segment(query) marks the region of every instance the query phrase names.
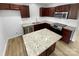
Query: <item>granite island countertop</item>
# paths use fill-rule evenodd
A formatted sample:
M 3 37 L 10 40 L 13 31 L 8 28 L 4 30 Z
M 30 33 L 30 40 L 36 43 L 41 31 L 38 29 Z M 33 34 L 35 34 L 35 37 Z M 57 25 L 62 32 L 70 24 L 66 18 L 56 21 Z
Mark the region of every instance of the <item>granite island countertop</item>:
M 41 54 L 41 53 L 47 49 L 52 45 L 62 38 L 63 37 L 45 28 L 28 34 L 23 35 L 23 38 L 24 42 L 27 52 L 28 56 L 37 56 Z

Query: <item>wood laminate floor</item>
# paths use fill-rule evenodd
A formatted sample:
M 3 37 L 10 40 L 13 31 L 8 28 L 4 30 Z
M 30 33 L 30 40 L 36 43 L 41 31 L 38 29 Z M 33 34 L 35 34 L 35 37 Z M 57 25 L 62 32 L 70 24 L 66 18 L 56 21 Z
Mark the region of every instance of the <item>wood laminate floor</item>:
M 50 56 L 79 56 L 79 36 L 77 36 L 77 38 L 75 42 L 70 42 L 72 43 L 67 44 L 61 41 L 59 41 L 56 43 L 56 47 L 54 52 L 52 52 Z M 26 47 L 25 49 L 24 43 L 22 37 L 23 36 L 20 36 L 9 40 L 7 46 L 5 54 L 7 56 L 27 56 Z M 79 35 L 79 34 L 78 33 L 78 35 Z
M 17 37 L 12 39 L 9 39 L 6 50 L 5 55 L 8 56 L 27 56 L 27 54 L 25 46 L 23 41 L 22 36 Z

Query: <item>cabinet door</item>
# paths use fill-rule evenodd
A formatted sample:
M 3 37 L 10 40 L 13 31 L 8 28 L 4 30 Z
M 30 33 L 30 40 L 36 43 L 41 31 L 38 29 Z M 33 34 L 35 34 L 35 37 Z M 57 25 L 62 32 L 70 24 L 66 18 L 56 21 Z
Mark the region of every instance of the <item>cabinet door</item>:
M 41 17 L 43 15 L 42 12 L 43 14 L 43 9 L 41 7 L 39 12 Z
M 21 17 L 23 18 L 30 17 L 29 10 L 29 6 L 20 6 Z
M 29 26 L 29 33 L 33 32 L 34 30 L 34 26 Z
M 52 45 L 46 50 L 39 55 L 40 56 L 49 56 L 55 49 L 56 43 L 55 43 Z
M 44 26 L 46 28 L 50 30 L 50 24 L 45 23 Z
M 41 26 L 39 25 L 34 25 L 34 31 L 40 30 L 41 28 Z
M 0 3 L 0 10 L 9 10 L 10 9 L 10 5 L 5 3 Z
M 61 11 L 61 6 L 57 6 L 56 8 L 55 6 L 55 12 L 61 12 L 62 10 Z
M 59 6 L 55 7 L 55 12 L 69 12 L 70 8 L 70 5 L 61 5 L 63 6 Z
M 49 8 L 40 8 L 40 16 L 54 16 L 54 14 L 55 8 L 51 7 Z
M 43 16 L 44 12 L 43 8 L 40 8 L 40 16 Z
M 46 55 L 49 56 L 55 49 L 56 43 L 53 44 L 53 45 L 49 47 L 46 51 Z
M 70 39 L 72 31 L 68 30 L 63 28 L 62 31 L 62 39 L 60 39 L 67 43 L 71 42 L 70 41 Z
M 38 25 L 34 25 L 34 31 L 39 30 L 39 29 Z
M 49 11 L 48 8 L 41 8 L 40 11 L 40 15 L 43 16 L 48 16 L 49 15 Z
M 41 23 L 43 24 L 34 25 L 34 31 L 39 30 L 45 28 L 45 23 Z
M 29 32 L 29 27 L 23 27 L 23 31 L 25 35 L 26 34 Z
M 23 27 L 24 33 L 25 34 L 30 33 L 34 31 L 34 26 L 25 26 L 27 27 Z
M 78 16 L 77 12 L 78 14 L 78 8 L 79 4 L 71 4 L 70 7 L 69 16 L 68 14 L 68 19 L 77 19 L 77 14 Z
M 10 5 L 11 10 L 19 10 L 20 6 L 21 5 L 17 5 L 11 4 Z

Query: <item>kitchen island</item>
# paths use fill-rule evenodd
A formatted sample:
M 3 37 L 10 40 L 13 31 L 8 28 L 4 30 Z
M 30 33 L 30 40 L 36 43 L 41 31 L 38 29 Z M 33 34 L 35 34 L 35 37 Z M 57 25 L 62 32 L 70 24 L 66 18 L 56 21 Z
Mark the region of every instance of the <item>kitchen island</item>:
M 28 34 L 23 35 L 23 38 L 26 49 L 28 56 L 43 56 L 41 55 L 45 56 L 49 55 L 55 50 L 55 46 L 56 42 L 62 38 L 61 36 L 45 28 L 44 29 L 38 30 L 34 32 L 32 32 Z

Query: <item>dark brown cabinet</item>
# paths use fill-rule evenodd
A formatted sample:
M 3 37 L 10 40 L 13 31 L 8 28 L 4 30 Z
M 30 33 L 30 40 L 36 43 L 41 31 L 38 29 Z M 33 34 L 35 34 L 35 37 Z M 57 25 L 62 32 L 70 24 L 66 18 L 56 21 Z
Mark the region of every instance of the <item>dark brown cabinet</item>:
M 70 4 L 58 6 L 54 7 L 50 7 L 46 8 L 42 7 L 40 9 L 40 16 L 45 17 L 43 16 L 47 16 L 48 18 L 48 16 L 53 17 L 55 12 L 68 12 L 68 14 L 67 18 L 70 19 L 77 19 L 77 15 L 79 6 L 79 3 L 75 3 L 77 4 Z
M 40 27 L 42 26 L 38 25 L 34 25 L 34 31 L 40 30 Z
M 34 31 L 35 31 L 45 28 L 45 23 L 42 24 L 34 25 Z
M 9 10 L 10 9 L 10 5 L 5 3 L 0 3 L 0 10 Z
M 67 43 L 71 42 L 70 41 L 70 39 L 72 32 L 72 31 L 64 28 L 62 30 L 62 39 L 61 40 Z
M 52 45 L 46 50 L 39 55 L 40 56 L 49 56 L 55 49 L 56 43 L 55 43 Z
M 70 5 L 61 5 L 63 6 L 59 6 L 55 7 L 55 12 L 69 12 L 70 8 Z
M 71 4 L 70 7 L 69 16 L 68 14 L 68 19 L 77 19 L 77 14 L 78 16 L 77 12 L 78 14 L 78 8 L 79 4 Z
M 55 7 L 55 12 L 68 12 L 68 17 L 66 18 L 71 19 L 77 19 L 77 18 L 78 13 L 77 15 L 78 11 L 79 4 L 77 3 L 75 4 L 73 4 L 63 5 Z
M 42 24 L 34 25 L 34 31 L 40 30 L 41 29 L 46 28 L 52 31 L 54 29 L 49 25 L 51 24 L 43 23 Z
M 56 10 L 52 7 L 48 8 L 42 8 L 44 7 L 40 8 L 40 16 L 50 16 L 48 17 L 54 16 L 54 11 Z
M 55 49 L 56 43 L 53 44 L 53 45 L 49 47 L 46 51 L 46 55 L 49 56 Z
M 13 10 L 19 10 L 20 6 L 21 5 L 10 4 L 10 9 Z
M 29 6 L 20 6 L 21 17 L 23 18 L 30 17 Z
M 19 10 L 21 13 L 21 17 L 24 18 L 30 17 L 29 6 L 20 5 L 12 4 L 0 3 L 0 10 Z
M 62 32 L 58 30 L 53 28 L 50 24 L 45 23 L 41 23 L 43 24 L 34 25 L 34 31 L 40 30 L 41 29 L 46 28 L 60 35 L 62 34 Z

